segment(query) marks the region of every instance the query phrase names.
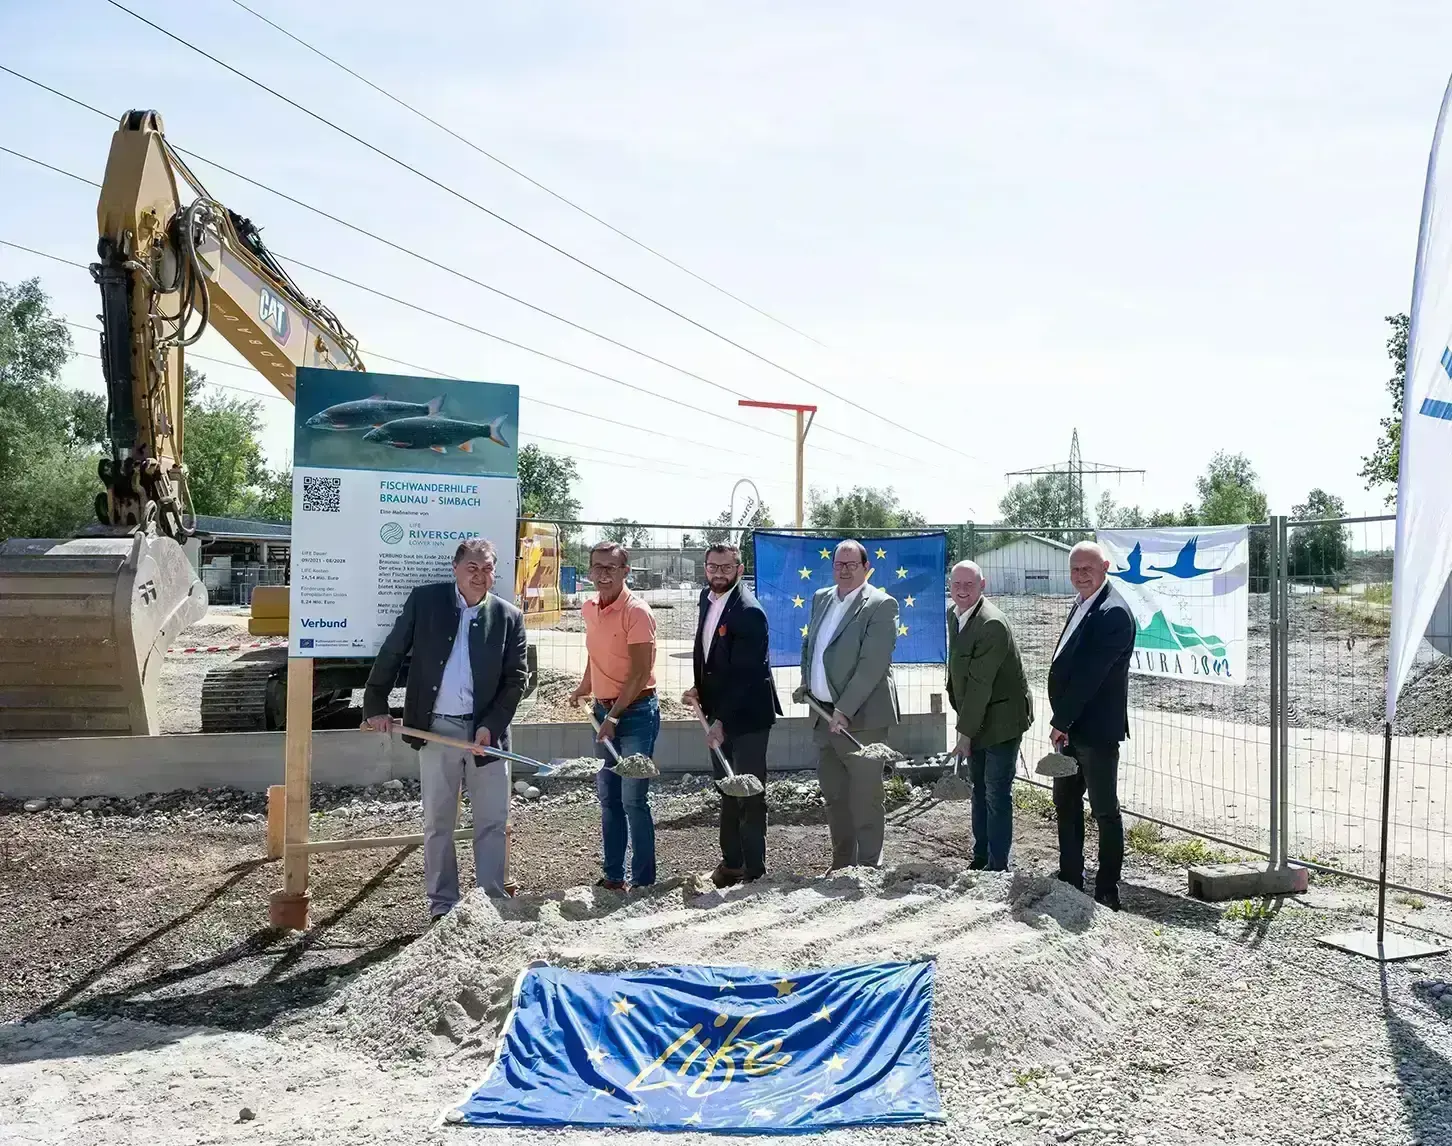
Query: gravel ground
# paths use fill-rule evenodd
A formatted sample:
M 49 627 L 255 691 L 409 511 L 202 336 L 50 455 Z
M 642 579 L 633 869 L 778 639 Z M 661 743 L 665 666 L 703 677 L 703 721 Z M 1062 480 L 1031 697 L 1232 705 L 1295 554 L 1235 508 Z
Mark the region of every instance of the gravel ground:
M 463 1141 L 432 1123 L 477 1080 L 502 1010 L 489 970 L 534 947 L 591 960 L 675 958 L 817 963 L 833 953 L 935 952 L 940 961 L 934 1036 L 935 1070 L 949 1126 L 837 1133 L 833 1141 L 960 1143 L 1452 1143 L 1452 992 L 1448 959 L 1378 967 L 1316 945 L 1323 932 L 1365 926 L 1371 898 L 1353 884 L 1318 883 L 1304 900 L 1224 908 L 1182 898 L 1183 873 L 1156 857 L 1132 852 L 1119 916 L 1044 878 L 1054 866 L 1052 827 L 1037 790 L 1022 789 L 1012 874 L 967 873 L 969 803 L 934 801 L 926 791 L 897 791 L 883 872 L 812 880 L 831 860 L 814 783 L 776 778 L 769 784 L 771 876 L 758 886 L 706 893 L 698 875 L 714 865 L 714 794 L 698 777 L 664 785 L 655 800 L 663 885 L 629 897 L 596 894 L 598 819 L 589 789 L 563 783 L 515 810 L 515 874 L 533 895 L 505 904 L 503 918 L 478 904 L 428 934 L 418 854 L 332 853 L 314 860 L 314 931 L 284 935 L 265 928 L 265 896 L 279 881 L 278 865 L 259 862 L 261 798 L 223 792 L 183 794 L 28 814 L 0 805 L 0 950 L 15 954 L 0 984 L 0 1139 L 24 1142 L 159 1143 L 235 1142 L 373 1144 Z M 322 837 L 399 830 L 417 822 L 416 792 L 407 784 L 378 791 L 335 789 L 315 793 L 314 833 Z M 1392 912 L 1436 932 L 1452 932 L 1452 914 L 1399 896 Z M 478 997 L 460 998 L 466 978 Z

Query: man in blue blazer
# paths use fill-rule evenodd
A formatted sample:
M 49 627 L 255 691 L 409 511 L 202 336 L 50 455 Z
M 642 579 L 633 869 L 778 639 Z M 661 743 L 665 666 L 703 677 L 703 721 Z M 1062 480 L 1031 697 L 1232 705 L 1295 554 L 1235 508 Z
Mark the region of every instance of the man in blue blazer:
M 744 571 L 737 546 L 716 543 L 704 555 L 708 588 L 700 595 L 697 631 L 693 649 L 694 687 L 685 693 L 684 703 L 699 705 L 710 724 L 707 735 L 708 745 L 719 746 L 735 772 L 754 775 L 765 784 L 768 734 L 781 710 L 770 668 L 768 624 L 764 609 L 741 579 Z M 757 879 L 765 873 L 767 812 L 764 794 L 750 797 L 722 796 L 719 836 L 722 860 L 710 877 L 719 888 Z M 713 756 L 713 770 L 718 780 L 725 775 Z
M 1048 674 L 1048 695 L 1051 711 L 1051 742 L 1055 748 L 1077 760 L 1078 772 L 1053 779 L 1053 795 L 1057 816 L 1060 857 L 1058 878 L 1083 890 L 1084 832 L 1082 802 L 1086 792 L 1098 826 L 1099 862 L 1095 885 L 1095 901 L 1119 911 L 1118 885 L 1123 864 L 1124 831 L 1116 792 L 1120 742 L 1128 735 L 1127 698 L 1129 669 L 1137 630 L 1131 609 L 1107 581 L 1109 563 L 1096 543 L 1082 541 L 1069 553 L 1070 579 L 1079 596 L 1062 632 Z

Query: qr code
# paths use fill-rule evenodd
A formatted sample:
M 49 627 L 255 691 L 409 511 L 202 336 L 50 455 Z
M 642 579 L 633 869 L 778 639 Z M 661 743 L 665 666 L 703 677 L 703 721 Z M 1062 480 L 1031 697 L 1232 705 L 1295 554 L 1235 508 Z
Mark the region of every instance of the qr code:
M 335 513 L 340 512 L 340 498 L 341 478 L 303 475 L 303 499 L 302 508 L 304 512 L 320 512 Z

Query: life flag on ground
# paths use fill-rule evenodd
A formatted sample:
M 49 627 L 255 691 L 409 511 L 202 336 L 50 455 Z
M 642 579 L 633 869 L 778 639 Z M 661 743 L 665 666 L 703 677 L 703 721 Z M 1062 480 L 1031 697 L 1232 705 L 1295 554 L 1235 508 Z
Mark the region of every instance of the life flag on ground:
M 1109 580 L 1135 615 L 1137 629 L 1131 672 L 1201 683 L 1241 686 L 1245 685 L 1248 651 L 1249 571 L 1249 539 L 1247 526 L 1241 526 L 1097 531 L 1096 538 L 1110 562 Z
M 1409 673 L 1452 570 L 1452 156 L 1446 136 L 1452 93 L 1450 81 L 1441 106 L 1428 164 L 1414 277 L 1408 337 L 1401 434 L 1391 631 L 1386 700 L 1386 721 L 1394 719 L 1398 693 Z
M 947 533 L 938 532 L 906 536 L 861 539 L 870 554 L 870 583 L 898 600 L 898 633 L 893 663 L 946 663 L 946 591 Z M 811 617 L 813 593 L 833 585 L 833 552 L 843 538 L 804 537 L 799 535 L 756 531 L 754 537 L 756 594 L 768 617 L 770 664 L 775 667 L 800 665 L 802 641 Z
M 496 1127 L 580 1126 L 689 1131 L 793 1133 L 857 1125 L 896 1125 L 944 1121 L 930 1063 L 932 961 L 881 963 L 782 973 L 740 968 L 678 966 L 616 974 L 581 973 L 543 965 L 524 971 L 490 1071 L 468 1099 L 445 1116 L 447 1122 Z

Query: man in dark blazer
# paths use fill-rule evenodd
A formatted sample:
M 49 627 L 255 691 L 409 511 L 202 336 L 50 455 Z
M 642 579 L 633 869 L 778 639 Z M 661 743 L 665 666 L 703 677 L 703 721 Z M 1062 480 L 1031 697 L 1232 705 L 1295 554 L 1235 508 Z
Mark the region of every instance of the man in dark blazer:
M 1137 628 L 1130 608 L 1107 581 L 1109 563 L 1096 543 L 1082 541 L 1069 553 L 1070 579 L 1079 596 L 1062 632 L 1048 674 L 1052 745 L 1078 762 L 1076 774 L 1053 779 L 1053 795 L 1057 815 L 1060 856 L 1059 878 L 1083 890 L 1083 799 L 1087 788 L 1091 811 L 1098 825 L 1099 861 L 1094 899 L 1116 911 L 1120 908 L 1118 885 L 1123 862 L 1124 832 L 1116 791 L 1119 745 L 1129 733 L 1127 711 L 1128 676 Z
M 972 785 L 973 858 L 971 868 L 1006 871 L 1012 838 L 1012 789 L 1021 736 L 1033 723 L 1032 701 L 1014 635 L 1003 613 L 984 595 L 986 586 L 980 567 L 969 560 L 957 563 L 950 574 L 951 605 L 947 609 L 948 645 L 948 697 L 957 715 L 956 756 L 969 762 Z
M 392 726 L 388 699 L 405 659 L 411 653 L 404 707 L 404 724 L 484 746 L 509 749 L 509 726 L 527 685 L 527 647 L 523 616 L 518 607 L 492 594 L 497 553 L 490 542 L 478 537 L 460 543 L 453 561 L 454 580 L 414 588 L 376 658 L 364 691 L 365 726 L 386 734 Z M 510 765 L 504 760 L 405 737 L 406 743 L 420 752 L 420 778 L 424 824 L 424 867 L 431 916 L 438 920 L 460 899 L 454 838 L 461 785 L 467 787 L 472 812 L 476 885 L 495 897 L 505 895 L 506 863 L 505 831 L 511 800 Z
M 708 746 L 719 746 L 736 773 L 756 775 L 765 784 L 769 732 L 781 710 L 768 660 L 768 623 L 764 609 L 741 579 L 744 571 L 737 546 L 717 543 L 707 551 L 704 564 L 709 588 L 701 592 L 696 639 L 693 648 L 694 686 L 682 698 L 688 706 L 698 704 L 710 724 L 707 734 Z M 722 796 L 719 837 L 722 859 L 710 877 L 718 888 L 760 878 L 765 872 L 767 813 L 765 793 L 749 797 Z M 718 780 L 725 775 L 712 753 L 713 772 Z

